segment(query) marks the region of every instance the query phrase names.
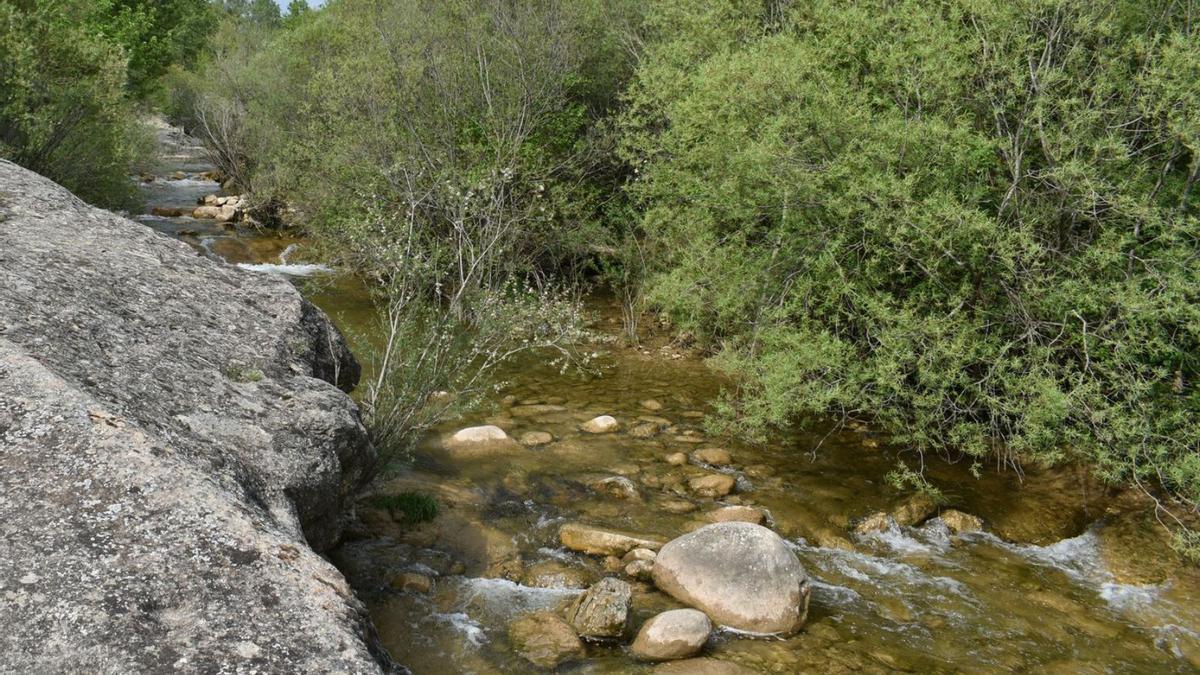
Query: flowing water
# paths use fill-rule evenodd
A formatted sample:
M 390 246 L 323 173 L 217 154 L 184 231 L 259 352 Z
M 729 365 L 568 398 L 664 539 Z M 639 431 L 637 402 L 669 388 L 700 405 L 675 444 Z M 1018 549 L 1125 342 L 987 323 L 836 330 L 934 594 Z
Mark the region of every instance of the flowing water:
M 380 493 L 421 492 L 437 497 L 442 509 L 433 523 L 406 525 L 365 497 L 359 509 L 364 524 L 334 556 L 367 604 L 386 648 L 417 673 L 529 672 L 534 668 L 513 653 L 506 634 L 509 620 L 531 610 L 557 608 L 606 574 L 604 560 L 562 549 L 556 532 L 566 522 L 580 522 L 670 539 L 697 526 L 719 504 L 752 504 L 768 513 L 768 524 L 789 542 L 813 579 L 812 603 L 807 628 L 791 638 L 755 639 L 728 631 L 717 631 L 704 653 L 760 672 L 1196 672 L 1200 665 L 1200 582 L 1195 571 L 1172 563 L 1156 527 L 1129 515 L 1136 501 L 1101 486 L 1082 469 L 1028 470 L 1023 476 L 986 466 L 978 479 L 964 463 L 930 462 L 927 473 L 957 509 L 983 517 L 986 531 L 954 536 L 938 517 L 919 525 L 855 535 L 852 524 L 872 512 L 890 510 L 904 498 L 883 479 L 903 454 L 868 429 L 831 431 L 820 423 L 757 445 L 706 436 L 704 425 L 722 382 L 701 360 L 661 342 L 636 350 L 603 340 L 589 347 L 597 353 L 594 372 L 565 371 L 530 357 L 503 372 L 504 385 L 487 408 L 433 431 L 405 470 L 377 488 Z M 145 224 L 190 242 L 203 254 L 263 273 L 287 273 L 362 346 L 371 341 L 372 307 L 354 283 L 304 260 L 301 240 L 190 219 L 146 216 Z M 438 439 L 460 427 L 496 423 L 515 437 L 530 431 L 548 432 L 555 440 L 540 447 L 464 457 L 444 450 Z M 649 672 L 615 643 L 588 645 L 588 658 L 563 670 L 584 673 Z M 183 206 L 219 189 L 215 183 L 190 179 L 145 184 L 151 206 Z M 734 493 L 720 500 L 698 497 L 686 487 L 689 477 L 720 471 L 737 477 Z M 633 626 L 659 611 L 679 606 L 648 583 L 634 581 Z M 714 446 L 731 452 L 730 467 L 666 463 L 666 455 Z M 170 168 L 196 174 L 207 168 L 181 139 L 168 135 L 163 140 L 175 149 Z M 622 431 L 599 435 L 582 433 L 579 424 L 601 413 L 617 417 Z M 599 332 L 616 333 L 612 304 L 598 298 L 590 302 Z M 608 476 L 625 476 L 634 488 L 620 497 L 589 487 Z M 392 588 L 406 571 L 433 579 L 429 592 Z M 647 421 L 658 433 L 638 438 L 629 431 Z

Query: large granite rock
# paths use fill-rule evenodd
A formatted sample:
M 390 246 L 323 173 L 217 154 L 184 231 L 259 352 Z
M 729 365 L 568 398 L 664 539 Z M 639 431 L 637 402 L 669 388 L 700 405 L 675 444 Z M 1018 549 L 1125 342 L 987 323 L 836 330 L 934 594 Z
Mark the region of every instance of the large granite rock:
M 791 634 L 801 628 L 807 616 L 810 588 L 806 574 L 795 554 L 781 538 L 769 529 L 747 522 L 722 522 L 705 526 L 675 539 L 663 546 L 655 559 L 652 575 L 658 588 L 684 603 L 705 612 L 716 623 L 742 631 L 764 634 Z
M 337 543 L 345 508 L 370 471 L 376 457 L 354 404 L 333 382 L 352 387 L 358 369 L 336 330 L 283 279 L 245 272 L 205 259 L 183 244 L 105 211 L 88 207 L 59 186 L 10 163 L 0 164 L 0 672 L 377 672 L 394 668 L 378 644 L 363 607 L 336 569 L 317 553 Z

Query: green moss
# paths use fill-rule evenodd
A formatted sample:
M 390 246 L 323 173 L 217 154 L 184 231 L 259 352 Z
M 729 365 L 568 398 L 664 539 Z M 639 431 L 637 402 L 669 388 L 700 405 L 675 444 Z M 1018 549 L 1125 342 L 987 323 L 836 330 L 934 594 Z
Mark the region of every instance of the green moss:
M 402 492 L 394 494 L 388 494 L 374 495 L 364 499 L 364 503 L 372 507 L 389 510 L 394 518 L 405 523 L 414 524 L 432 521 L 439 514 L 439 505 L 436 498 L 426 494 L 415 492 Z
M 264 379 L 265 375 L 260 369 L 238 365 L 231 365 L 226 368 L 224 375 L 231 381 L 243 383 L 249 383 L 258 382 Z

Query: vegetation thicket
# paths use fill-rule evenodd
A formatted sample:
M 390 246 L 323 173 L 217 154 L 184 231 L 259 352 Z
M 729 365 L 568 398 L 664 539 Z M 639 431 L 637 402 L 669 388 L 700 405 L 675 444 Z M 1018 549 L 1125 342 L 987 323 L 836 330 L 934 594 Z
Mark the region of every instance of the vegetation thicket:
M 567 284 L 608 239 L 603 223 L 625 172 L 613 152 L 612 128 L 604 126 L 633 67 L 633 52 L 616 30 L 633 22 L 637 4 L 594 1 L 565 3 L 456 0 L 435 3 L 345 0 L 306 14 L 280 30 L 239 19 L 220 28 L 208 68 L 179 76 L 178 115 L 207 142 L 220 169 L 267 208 L 284 204 L 332 257 L 360 273 L 379 298 L 386 342 L 371 358 L 377 378 L 365 385 L 364 406 L 382 446 L 402 449 L 428 426 L 477 400 L 487 387 L 486 374 L 516 353 L 549 346 L 568 361 L 575 358 L 566 347 L 580 335 L 580 314 Z
M 207 32 L 215 21 L 214 8 L 205 0 L 9 0 L 0 4 L 0 156 L 54 179 L 86 200 L 104 206 L 124 208 L 135 202 L 137 192 L 128 175 L 150 161 L 154 145 L 139 120 L 139 106 L 157 93 L 161 77 L 171 65 L 190 61 L 206 46 Z
M 378 293 L 388 337 L 364 401 L 380 437 L 400 446 L 459 406 L 478 400 L 488 371 L 517 351 L 550 346 L 569 361 L 581 320 L 570 289 L 582 277 L 610 282 L 623 302 L 628 333 L 648 307 L 707 349 L 737 385 L 724 397 L 714 431 L 757 439 L 806 417 L 867 420 L 916 453 L 1011 467 L 1083 461 L 1113 482 L 1128 483 L 1193 510 L 1200 501 L 1199 297 L 1200 61 L 1193 0 L 862 0 L 580 1 L 512 0 L 334 0 L 315 11 L 296 1 L 286 16 L 266 0 L 42 2 L 0 4 L 0 150 L 94 197 L 120 194 L 110 169 L 128 160 L 127 108 L 168 82 L 171 114 L 204 140 L 220 169 L 268 211 L 300 225 Z M 927 490 L 917 463 L 897 469 L 895 481 Z M 211 28 L 215 33 L 202 55 L 195 48 Z
M 622 120 L 624 155 L 640 172 L 629 188 L 643 214 L 640 227 L 659 252 L 649 297 L 684 329 L 717 350 L 716 362 L 740 383 L 724 400 L 723 431 L 753 435 L 808 415 L 869 419 L 915 450 L 1001 463 L 1087 461 L 1110 480 L 1162 486 L 1188 504 L 1200 503 L 1200 398 L 1194 385 L 1200 352 L 1197 180 L 1200 169 L 1200 59 L 1192 2 L 1032 0 L 725 2 L 655 2 L 647 24 L 649 36 Z

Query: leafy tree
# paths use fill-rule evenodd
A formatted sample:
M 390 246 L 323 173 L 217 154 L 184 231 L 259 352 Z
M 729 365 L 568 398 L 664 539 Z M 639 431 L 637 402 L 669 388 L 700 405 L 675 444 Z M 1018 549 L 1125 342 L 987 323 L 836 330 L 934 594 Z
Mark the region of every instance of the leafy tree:
M 169 67 L 174 64 L 191 62 L 206 45 L 208 36 L 215 24 L 215 15 L 208 0 L 98 0 L 90 5 L 89 19 L 109 41 L 121 46 L 127 58 L 127 87 L 134 97 L 143 98 L 155 88 Z
M 306 0 L 291 0 L 288 6 L 287 14 L 287 18 L 292 21 L 302 18 L 311 13 L 311 8 Z
M 280 25 L 282 19 L 279 7 L 274 0 L 223 0 L 221 4 L 228 15 L 246 20 L 250 22 L 261 26 L 274 27 Z
M 56 180 L 88 201 L 103 205 L 126 206 L 135 199 L 135 189 L 128 177 L 131 165 L 141 154 L 133 113 L 125 97 L 126 59 L 120 46 L 106 40 L 88 27 L 89 7 L 84 3 L 28 3 L 0 3 L 0 156 Z

